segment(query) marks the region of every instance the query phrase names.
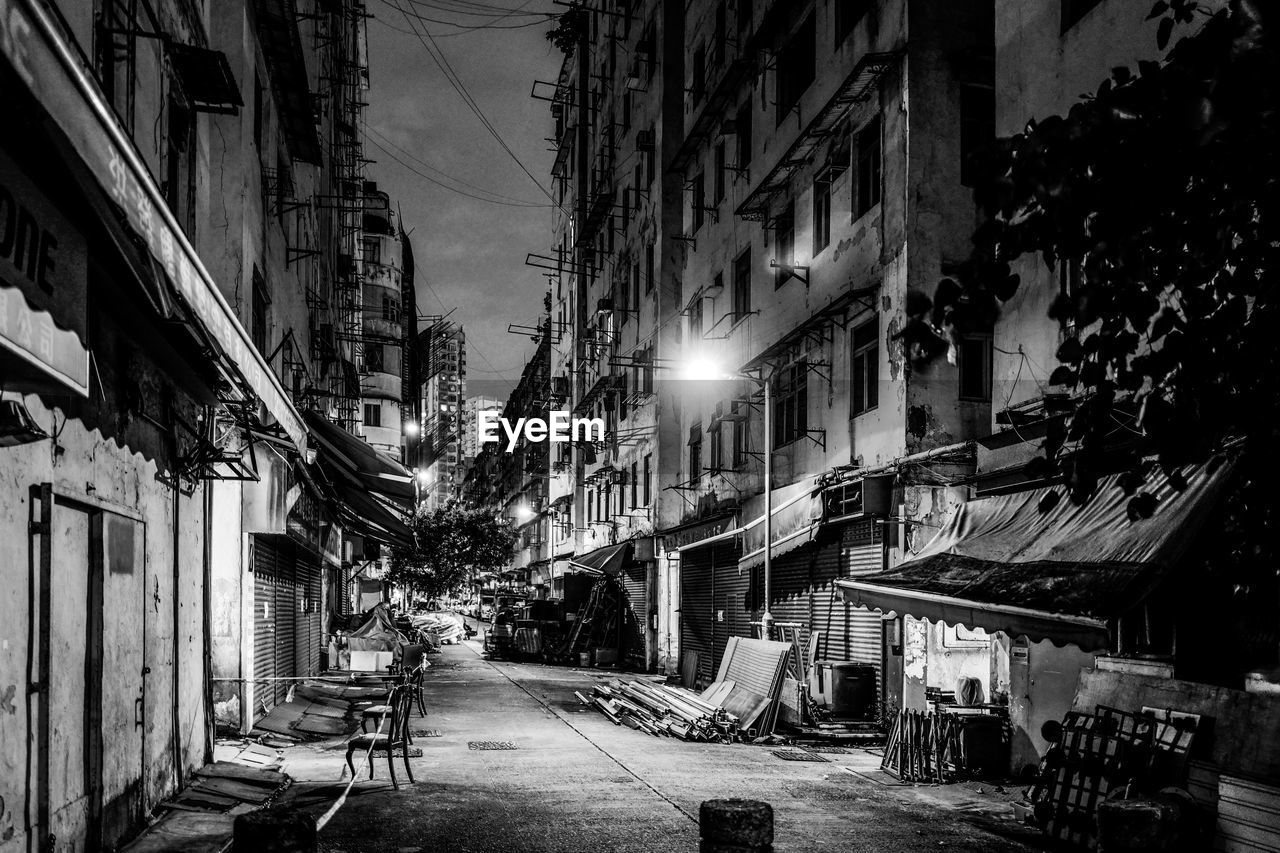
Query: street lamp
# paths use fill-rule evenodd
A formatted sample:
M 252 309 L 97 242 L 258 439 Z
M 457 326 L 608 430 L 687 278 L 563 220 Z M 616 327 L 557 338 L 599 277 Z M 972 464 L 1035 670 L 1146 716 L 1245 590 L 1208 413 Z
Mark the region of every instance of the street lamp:
M 689 362 L 685 367 L 684 378 L 691 380 L 727 380 L 738 379 L 750 381 L 761 387 L 763 394 L 764 460 L 764 544 L 763 581 L 763 612 L 761 618 L 761 629 L 762 639 L 771 639 L 774 620 L 770 611 L 772 536 L 772 417 L 771 405 L 773 373 L 765 374 L 762 369 L 760 376 L 728 371 L 708 359 L 700 358 Z

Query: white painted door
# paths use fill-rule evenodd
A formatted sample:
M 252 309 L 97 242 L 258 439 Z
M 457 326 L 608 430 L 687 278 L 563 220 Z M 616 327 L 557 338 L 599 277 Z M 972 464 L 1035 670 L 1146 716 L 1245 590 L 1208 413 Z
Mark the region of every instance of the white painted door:
M 47 848 L 62 853 L 77 853 L 86 849 L 85 838 L 89 825 L 92 789 L 89 783 L 86 687 L 88 683 L 91 518 L 87 512 L 58 503 L 52 514 L 48 629 L 49 667 L 44 712 L 48 715 L 49 735 L 45 760 L 49 816 L 45 839 Z

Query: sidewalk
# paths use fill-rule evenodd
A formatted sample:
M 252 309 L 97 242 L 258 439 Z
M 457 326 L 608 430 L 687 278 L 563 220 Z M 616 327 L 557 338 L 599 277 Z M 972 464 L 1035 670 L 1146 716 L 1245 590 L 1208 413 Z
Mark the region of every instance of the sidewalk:
M 450 851 L 645 851 L 696 850 L 698 804 L 715 796 L 763 799 L 775 806 L 776 850 L 921 851 L 947 850 L 998 853 L 1039 849 L 1038 834 L 1015 825 L 1000 796 L 980 786 L 916 787 L 902 784 L 879 771 L 879 757 L 862 749 L 817 755 L 817 760 L 785 761 L 772 754 L 773 747 L 689 743 L 652 736 L 612 724 L 599 713 L 582 707 L 573 694 L 617 673 L 481 660 L 475 641 L 434 655 L 426 680 L 428 716 L 411 720 L 414 742 L 410 755 L 416 783 L 393 791 L 383 755 L 376 760 L 373 782 L 362 765 L 348 802 L 321 834 L 321 849 L 333 853 L 428 850 L 445 843 Z M 284 749 L 284 771 L 296 780 L 283 800 L 318 815 L 328 807 L 346 782 L 344 741 L 335 738 Z

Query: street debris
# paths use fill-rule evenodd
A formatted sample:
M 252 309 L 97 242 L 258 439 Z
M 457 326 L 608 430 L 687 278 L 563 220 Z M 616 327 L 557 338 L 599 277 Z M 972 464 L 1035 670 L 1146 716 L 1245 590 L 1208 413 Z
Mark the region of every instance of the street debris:
M 639 681 L 623 682 L 615 678 L 606 684 L 596 685 L 590 698 L 576 690 L 575 694 L 584 705 L 596 708 L 616 724 L 624 725 L 659 736 L 670 736 L 691 741 L 729 743 L 739 735 L 739 720 L 721 707 L 708 703 L 694 692 L 673 686 Z

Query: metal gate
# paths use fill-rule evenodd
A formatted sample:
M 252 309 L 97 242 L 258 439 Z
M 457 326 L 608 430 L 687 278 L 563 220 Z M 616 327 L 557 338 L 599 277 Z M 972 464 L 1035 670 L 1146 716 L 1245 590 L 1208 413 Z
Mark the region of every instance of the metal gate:
M 294 676 L 309 676 L 318 674 L 321 633 L 320 591 L 321 587 L 321 564 L 319 556 L 296 545 L 294 549 L 297 599 L 295 607 L 296 623 L 294 658 Z
M 649 608 L 649 563 L 636 561 L 625 565 L 618 580 L 626 599 L 626 605 L 623 611 L 624 626 L 623 631 L 624 654 L 627 660 L 643 669 L 647 669 L 647 653 L 645 639 L 647 632 Z
M 839 551 L 839 575 L 846 578 L 880 572 L 883 568 L 882 527 L 870 519 L 849 524 L 842 533 Z M 863 607 L 853 607 L 842 601 L 841 605 L 847 613 L 846 660 L 871 664 L 876 670 L 878 696 L 882 698 L 883 658 L 883 620 L 881 614 Z
M 274 542 L 265 536 L 255 535 L 253 541 L 254 646 L 253 671 L 255 680 L 253 694 L 254 698 L 253 719 L 255 723 L 277 704 L 277 689 L 280 683 L 273 680 L 278 674 L 277 650 L 278 622 L 277 588 L 280 584 L 279 577 L 280 556 Z
M 699 660 L 697 675 L 699 681 L 709 680 L 712 674 L 713 622 L 713 559 L 714 545 L 682 551 L 680 557 L 680 596 L 679 609 L 680 645 L 681 655 L 696 651 Z
M 713 548 L 713 593 L 714 597 L 713 630 L 713 644 L 710 677 L 714 678 L 717 672 L 730 636 L 753 637 L 755 633 L 751 624 L 752 615 L 748 599 L 750 575 L 739 570 L 740 550 L 736 547 L 728 547 L 717 543 Z

